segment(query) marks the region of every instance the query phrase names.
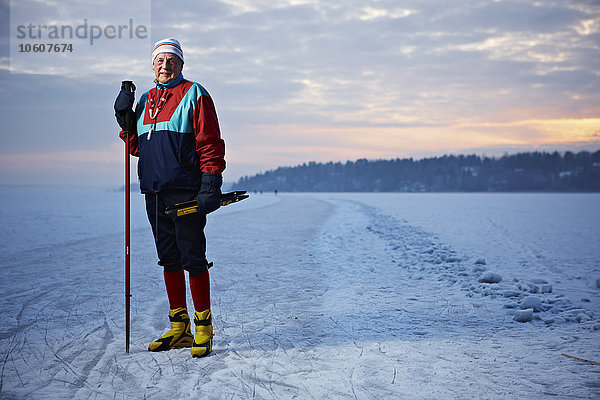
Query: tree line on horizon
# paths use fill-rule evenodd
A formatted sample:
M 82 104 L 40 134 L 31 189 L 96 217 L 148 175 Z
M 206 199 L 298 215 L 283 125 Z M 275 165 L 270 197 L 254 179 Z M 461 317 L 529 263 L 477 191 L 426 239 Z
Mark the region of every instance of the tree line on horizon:
M 250 191 L 314 192 L 517 192 L 521 191 L 554 192 L 600 192 L 600 150 L 593 152 L 583 151 L 576 153 L 568 151 L 561 154 L 557 152 L 527 152 L 503 156 L 498 158 L 473 155 L 448 155 L 417 160 L 411 158 L 383 160 L 359 159 L 355 161 L 318 163 L 311 162 L 291 167 L 282 167 L 252 176 L 244 176 L 233 186 Z

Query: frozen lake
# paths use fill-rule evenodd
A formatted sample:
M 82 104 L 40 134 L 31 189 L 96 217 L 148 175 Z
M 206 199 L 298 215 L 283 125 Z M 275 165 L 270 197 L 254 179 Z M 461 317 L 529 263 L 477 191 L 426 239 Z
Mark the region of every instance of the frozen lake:
M 600 362 L 600 194 L 383 194 L 339 193 L 260 195 L 222 209 L 208 218 L 208 258 L 215 262 L 211 277 L 215 336 L 214 353 L 205 359 L 192 359 L 185 349 L 150 354 L 145 346 L 166 328 L 168 306 L 141 195 L 132 192 L 132 331 L 131 354 L 124 353 L 123 280 L 123 193 L 94 190 L 49 190 L 4 188 L 0 195 L 0 215 L 3 321 L 0 331 L 0 354 L 3 360 L 0 398 L 189 398 L 403 398 L 598 398 L 600 394 L 600 366 L 564 357 L 562 353 Z M 530 312 L 527 322 L 516 322 L 516 316 Z M 483 282 L 485 275 L 501 278 L 497 283 Z

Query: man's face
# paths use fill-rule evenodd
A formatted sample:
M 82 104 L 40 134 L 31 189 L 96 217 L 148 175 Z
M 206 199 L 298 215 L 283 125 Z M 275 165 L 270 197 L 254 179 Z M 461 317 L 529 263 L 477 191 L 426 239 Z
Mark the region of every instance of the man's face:
M 172 53 L 159 53 L 155 58 L 153 62 L 152 68 L 154 72 L 156 80 L 159 84 L 165 84 L 173 80 L 178 77 L 182 70 L 183 65 L 183 61 L 176 55 Z

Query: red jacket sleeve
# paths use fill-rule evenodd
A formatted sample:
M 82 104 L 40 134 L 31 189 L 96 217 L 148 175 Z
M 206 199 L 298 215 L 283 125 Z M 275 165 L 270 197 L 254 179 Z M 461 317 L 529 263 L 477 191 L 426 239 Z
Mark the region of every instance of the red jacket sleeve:
M 207 95 L 200 95 L 196 108 L 194 112 L 194 131 L 196 146 L 196 151 L 199 157 L 200 167 L 204 174 L 221 174 L 225 169 L 225 143 L 221 138 L 218 120 L 212 99 Z
M 138 138 L 137 134 L 134 132 L 129 134 L 129 154 L 139 157 L 139 153 Z M 119 132 L 119 137 L 125 142 L 127 142 L 127 136 L 126 134 L 122 129 L 120 133 Z

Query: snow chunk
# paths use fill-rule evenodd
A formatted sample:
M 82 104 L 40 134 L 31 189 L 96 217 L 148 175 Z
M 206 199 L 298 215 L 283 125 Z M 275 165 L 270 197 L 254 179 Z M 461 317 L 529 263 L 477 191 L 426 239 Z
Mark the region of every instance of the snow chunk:
M 507 290 L 503 292 L 503 296 L 506 298 L 520 297 L 521 295 L 521 293 L 517 291 L 513 290 Z
M 533 283 L 528 283 L 529 291 L 532 293 L 537 293 L 539 290 L 540 289 L 539 286 Z
M 532 279 L 531 282 L 535 284 L 541 285 L 545 284 L 549 284 L 548 283 L 546 280 L 542 279 Z
M 518 322 L 528 322 L 532 320 L 533 318 L 533 310 L 531 309 L 527 309 L 525 310 L 519 310 L 515 312 L 514 317 L 513 319 Z
M 479 282 L 486 283 L 498 283 L 502 281 L 502 278 L 500 274 L 489 271 L 487 272 L 486 272 L 480 277 Z
M 552 285 L 550 284 L 543 284 L 541 287 L 541 293 L 552 293 L 553 289 Z
M 485 267 L 481 265 L 475 265 L 477 266 L 473 267 L 472 271 L 476 273 L 481 272 L 482 272 L 486 271 L 486 267 Z
M 519 283 L 516 285 L 518 289 L 522 291 L 526 291 L 528 290 L 528 286 L 525 285 L 521 283 Z
M 576 308 L 567 311 L 563 313 L 562 314 L 566 321 L 573 322 L 579 322 L 590 320 L 593 318 L 593 314 L 591 311 L 582 309 L 580 308 Z
M 538 297 L 534 296 L 527 296 L 523 301 L 520 306 L 522 310 L 528 309 L 532 309 L 532 310 L 537 312 L 541 311 L 545 311 L 544 310 L 541 300 Z

